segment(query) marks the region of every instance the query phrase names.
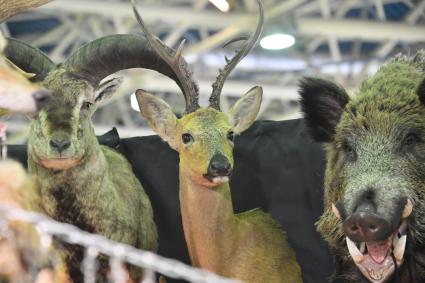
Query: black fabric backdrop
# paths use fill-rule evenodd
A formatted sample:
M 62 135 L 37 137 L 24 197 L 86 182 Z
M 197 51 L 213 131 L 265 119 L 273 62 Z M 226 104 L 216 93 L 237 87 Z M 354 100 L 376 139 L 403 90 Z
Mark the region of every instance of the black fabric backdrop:
M 257 122 L 239 137 L 235 140 L 235 168 L 230 182 L 235 211 L 240 212 L 259 207 L 268 212 L 278 221 L 287 233 L 290 242 L 294 248 L 303 273 L 304 283 L 327 283 L 333 268 L 331 259 L 327 247 L 313 225 L 323 211 L 323 195 L 322 188 L 325 163 L 325 155 L 320 145 L 311 141 L 306 132 L 303 120 L 292 120 L 283 122 L 261 121 Z M 115 148 L 126 156 L 144 187 L 151 200 L 159 235 L 159 254 L 188 263 L 189 259 L 182 228 L 178 195 L 178 154 L 156 136 L 128 138 L 120 140 L 117 132 L 114 130 L 98 138 L 101 142 Z M 25 146 L 9 146 L 10 157 L 20 160 L 26 166 L 26 157 Z M 169 279 L 168 282 L 178 282 Z

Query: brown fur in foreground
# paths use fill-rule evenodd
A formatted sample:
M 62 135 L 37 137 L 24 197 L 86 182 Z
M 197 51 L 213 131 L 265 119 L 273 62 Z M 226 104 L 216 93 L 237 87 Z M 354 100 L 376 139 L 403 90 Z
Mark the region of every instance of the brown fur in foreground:
M 211 168 L 212 164 L 217 167 L 219 163 L 227 162 L 228 170 L 233 170 L 233 135 L 239 134 L 251 125 L 257 115 L 261 101 L 262 89 L 258 87 L 251 90 L 237 102 L 228 114 L 209 107 L 201 108 L 178 119 L 164 101 L 140 90 L 136 94 L 142 114 L 147 120 L 149 124 L 171 147 L 179 152 L 180 203 L 184 232 L 192 264 L 226 277 L 239 279 L 244 282 L 293 283 L 302 282 L 300 268 L 296 260 L 294 252 L 287 241 L 285 233 L 270 215 L 258 209 L 236 214 L 233 210 L 228 174 L 215 174 Z
M 4 233 L 0 235 L 0 279 L 5 279 L 9 282 L 63 283 L 71 281 L 68 276 L 67 269 L 63 263 L 61 254 L 52 248 L 43 252 L 40 243 L 40 236 L 33 225 L 18 221 L 10 221 L 7 228 Z M 13 208 L 22 209 L 33 211 L 39 211 L 38 201 L 39 203 L 38 192 L 34 186 L 31 178 L 28 177 L 20 164 L 13 161 L 2 161 L 0 164 L 0 204 L 9 206 Z M 36 273 L 29 272 L 35 269 Z

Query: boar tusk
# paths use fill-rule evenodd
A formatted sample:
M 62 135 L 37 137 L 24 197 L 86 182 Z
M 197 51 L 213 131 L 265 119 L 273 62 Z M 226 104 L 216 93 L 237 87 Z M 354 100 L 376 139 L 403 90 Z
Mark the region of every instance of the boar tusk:
M 407 239 L 407 235 L 403 235 L 397 242 L 397 244 L 395 245 L 393 253 L 395 258 L 398 261 L 396 262 L 401 262 L 403 258 L 405 250 Z
M 340 219 L 341 219 L 341 217 L 339 211 L 336 206 L 332 203 L 332 211 L 337 218 Z
M 413 210 L 413 204 L 411 200 L 409 199 L 411 198 L 407 198 L 407 201 L 405 206 L 403 210 L 402 217 L 402 219 L 405 219 L 409 217 Z
M 364 256 L 357 247 L 353 241 L 352 241 L 347 237 L 346 236 L 346 241 L 349 252 L 353 259 L 356 264 L 360 264 L 364 259 Z

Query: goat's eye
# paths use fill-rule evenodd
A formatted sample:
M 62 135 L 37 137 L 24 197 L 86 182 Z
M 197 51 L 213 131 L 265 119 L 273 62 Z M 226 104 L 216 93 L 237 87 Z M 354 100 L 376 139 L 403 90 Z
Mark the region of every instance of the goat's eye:
M 234 136 L 234 132 L 230 130 L 227 134 L 227 138 L 228 140 L 233 142 L 235 137 Z
M 193 142 L 194 140 L 193 136 L 188 133 L 184 133 L 182 136 L 182 139 L 183 143 L 187 145 Z
M 87 101 L 83 102 L 83 103 L 81 107 L 81 110 L 86 110 L 86 111 L 90 110 L 90 109 L 93 104 L 93 103 Z

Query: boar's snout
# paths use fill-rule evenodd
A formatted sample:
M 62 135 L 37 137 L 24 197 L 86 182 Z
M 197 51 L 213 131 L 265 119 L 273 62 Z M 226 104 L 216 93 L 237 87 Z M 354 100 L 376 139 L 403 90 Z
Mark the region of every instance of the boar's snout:
M 360 242 L 381 241 L 386 239 L 392 234 L 391 223 L 382 217 L 375 213 L 373 206 L 370 204 L 365 204 L 358 207 L 355 212 L 346 219 L 343 224 L 343 229 L 346 235 L 352 240 L 356 242 Z

